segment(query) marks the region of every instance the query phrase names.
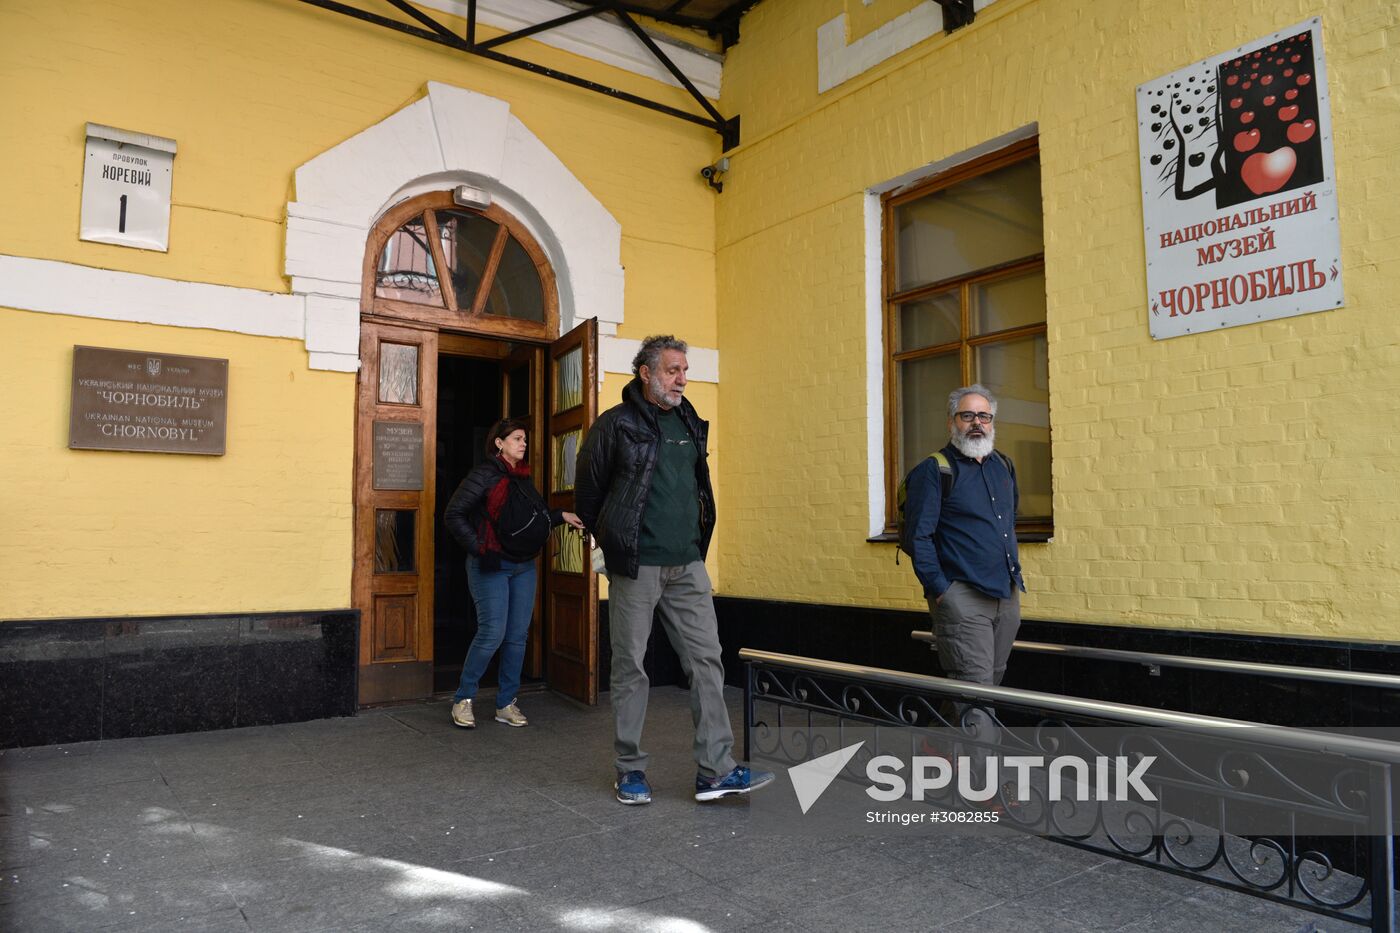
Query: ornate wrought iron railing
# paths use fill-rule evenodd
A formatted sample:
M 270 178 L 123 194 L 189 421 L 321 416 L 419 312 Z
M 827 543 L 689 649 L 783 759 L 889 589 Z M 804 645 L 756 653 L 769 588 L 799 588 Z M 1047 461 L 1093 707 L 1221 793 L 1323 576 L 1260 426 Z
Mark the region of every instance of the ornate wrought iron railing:
M 1013 643 L 1013 650 L 1061 657 L 1129 663 L 1145 666 L 1151 674 L 1159 673 L 1161 668 L 1175 668 L 1329 683 L 1344 686 L 1373 687 L 1400 691 L 1400 676 L 1380 673 L 1336 670 L 1331 669 L 1168 654 L 1018 640 Z M 936 641 L 932 632 L 927 630 L 912 630 L 909 637 L 936 647 Z
M 746 664 L 744 741 L 746 758 L 797 764 L 821 753 L 816 735 L 833 725 L 869 729 L 878 737 L 862 758 L 882 753 L 881 741 L 905 752 L 920 745 L 919 735 L 957 736 L 957 742 L 990 755 L 1053 753 L 1129 758 L 1150 751 L 1155 760 L 1148 783 L 1156 793 L 1156 805 L 1110 801 L 1064 804 L 1034 788 L 1029 801 L 1012 801 L 999 794 L 1006 825 L 1072 845 L 1377 930 L 1394 931 L 1393 767 L 1400 763 L 1400 743 L 1358 734 L 1326 733 L 1028 691 L 743 648 L 739 658 Z M 957 809 L 970 806 L 951 789 L 928 799 L 934 807 Z M 1253 827 L 1263 819 L 1270 832 L 1233 834 L 1241 813 Z M 971 723 L 972 712 L 997 724 L 990 737 Z

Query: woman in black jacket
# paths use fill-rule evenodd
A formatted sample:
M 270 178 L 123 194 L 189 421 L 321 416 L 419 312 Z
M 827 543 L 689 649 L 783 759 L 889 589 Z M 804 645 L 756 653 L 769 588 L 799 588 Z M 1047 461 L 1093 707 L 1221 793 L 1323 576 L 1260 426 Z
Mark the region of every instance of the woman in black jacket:
M 445 523 L 453 536 L 469 553 L 467 564 L 469 586 L 476 608 L 478 629 L 466 656 L 460 682 L 451 710 L 452 721 L 463 729 L 476 727 L 472 704 L 481 678 L 492 657 L 500 649 L 495 721 L 519 728 L 528 724 L 515 703 L 535 599 L 536 579 L 535 559 L 547 540 L 552 527 L 565 522 L 581 530 L 583 524 L 573 512 L 550 509 L 531 481 L 529 465 L 525 461 L 527 443 L 525 422 L 515 419 L 502 419 L 491 428 L 486 444 L 487 460 L 474 467 L 462 481 L 446 508 Z

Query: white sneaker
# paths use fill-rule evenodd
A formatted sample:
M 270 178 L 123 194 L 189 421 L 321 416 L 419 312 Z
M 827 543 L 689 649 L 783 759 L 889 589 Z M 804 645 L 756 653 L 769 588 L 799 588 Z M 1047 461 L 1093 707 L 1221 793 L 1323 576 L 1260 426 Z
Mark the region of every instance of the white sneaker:
M 515 702 L 511 702 L 507 707 L 497 709 L 495 715 L 495 720 L 513 727 L 523 727 L 528 725 L 528 721 L 518 708 Z
M 476 724 L 471 699 L 464 699 L 454 703 L 451 709 L 451 718 L 454 724 L 463 728 L 474 728 Z

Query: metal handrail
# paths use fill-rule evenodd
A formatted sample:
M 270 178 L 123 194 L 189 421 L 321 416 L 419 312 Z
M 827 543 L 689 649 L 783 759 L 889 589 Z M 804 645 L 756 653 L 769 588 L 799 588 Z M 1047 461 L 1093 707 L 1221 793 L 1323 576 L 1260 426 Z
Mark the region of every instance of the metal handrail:
M 1400 743 L 1390 741 L 1135 706 L 1006 687 L 982 685 L 952 679 L 745 648 L 739 651 L 739 661 L 758 663 L 780 668 L 861 679 L 900 688 L 925 689 L 988 702 L 1017 703 L 1055 712 L 1103 718 L 1146 726 L 1167 727 L 1202 735 L 1241 738 L 1307 752 L 1339 755 L 1400 765 Z
M 1400 690 L 1400 676 L 1378 673 L 1330 670 L 1300 666 L 1194 657 L 1166 654 L 1017 640 L 1012 649 L 1060 656 L 1141 664 L 1151 668 L 1170 667 L 1259 676 L 1274 676 L 1355 686 L 1364 686 Z M 915 640 L 936 644 L 936 639 L 932 631 L 914 630 L 909 635 Z

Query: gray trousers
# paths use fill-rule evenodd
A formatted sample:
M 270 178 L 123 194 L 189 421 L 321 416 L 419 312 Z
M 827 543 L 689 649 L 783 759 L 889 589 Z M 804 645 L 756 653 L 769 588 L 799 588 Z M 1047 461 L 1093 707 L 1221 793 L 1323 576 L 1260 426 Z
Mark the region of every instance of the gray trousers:
M 694 755 L 700 774 L 710 778 L 725 775 L 737 764 L 732 757 L 733 735 L 723 691 L 724 676 L 710 581 L 703 562 L 697 561 L 679 567 L 640 566 L 636 580 L 617 575 L 609 579 L 609 616 L 612 657 L 610 687 L 615 723 L 615 768 L 620 772 L 648 770 L 649 756 L 640 747 L 650 684 L 642 666 L 652 626 L 654 609 L 659 608 L 664 626 L 690 684 L 690 703 L 695 731 Z
M 940 664 L 948 677 L 979 684 L 997 685 L 1001 683 L 1020 624 L 1020 594 L 1013 583 L 1010 597 L 1003 599 L 988 596 L 966 582 L 956 581 L 945 592 L 941 602 L 928 599 Z
M 1013 582 L 1010 597 L 1003 599 L 988 596 L 966 582 L 956 581 L 945 592 L 941 602 L 928 599 L 940 664 L 948 678 L 986 685 L 1000 685 L 1020 624 L 1020 594 Z M 962 727 L 971 739 L 992 743 L 999 741 L 1000 733 L 991 717 L 983 708 L 955 702 L 952 706 L 953 725 Z M 979 772 L 985 760 L 986 750 L 979 746 L 968 750 Z

